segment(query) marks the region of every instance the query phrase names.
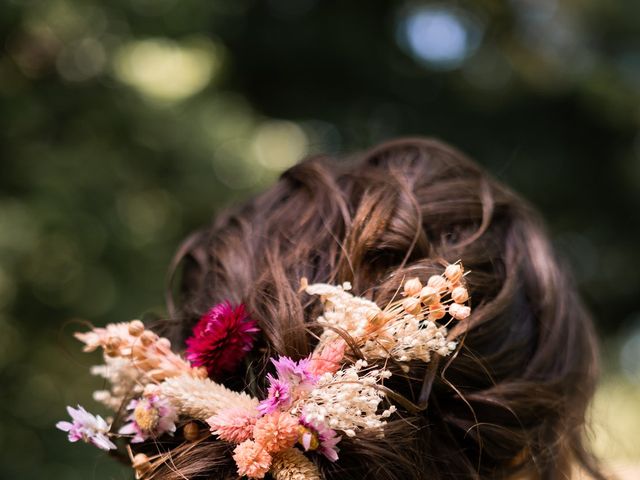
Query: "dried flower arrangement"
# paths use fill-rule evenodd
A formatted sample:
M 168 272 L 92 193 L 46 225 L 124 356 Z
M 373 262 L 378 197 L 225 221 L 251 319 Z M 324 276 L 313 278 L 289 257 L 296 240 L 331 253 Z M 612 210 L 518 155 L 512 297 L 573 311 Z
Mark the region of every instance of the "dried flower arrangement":
M 107 420 L 89 413 L 81 407 L 67 409 L 73 422 L 59 422 L 56 427 L 68 433 L 70 442 L 81 440 L 105 450 L 117 449 L 114 439 L 126 439 L 130 445 L 173 434 L 181 424 L 185 443 L 203 439 L 197 422 L 207 422 L 211 434 L 235 446 L 232 454 L 239 476 L 262 478 L 268 473 L 277 480 L 319 480 L 321 476 L 312 454 L 320 455 L 332 463 L 339 460 L 339 443 L 342 436 L 353 437 L 363 430 L 383 437 L 386 421 L 397 409 L 386 397 L 384 383 L 392 374 L 387 368 L 374 366 L 391 361 L 407 369 L 410 361 L 430 362 L 433 354 L 447 356 L 456 349 L 457 344 L 446 339 L 449 321 L 466 319 L 470 314 L 462 264 L 447 264 L 442 275 L 432 275 L 424 285 L 417 277 L 404 281 L 402 296 L 382 308 L 370 300 L 352 295 L 350 285 L 310 284 L 303 278 L 301 290 L 320 298 L 324 308 L 317 322 L 323 327 L 317 345 L 310 357 L 297 360 L 286 357 L 272 358 L 274 373 L 267 374 L 267 395 L 262 399 L 228 389 L 220 382 L 226 374 L 235 370 L 252 348 L 260 329 L 242 306 L 226 302 L 215 306 L 203 315 L 187 341 L 184 357 L 173 352 L 169 341 L 146 329 L 141 321 L 113 324 L 76 335 L 88 352 L 102 347 L 105 364 L 92 368 L 92 373 L 109 381 L 111 390 L 94 392 L 94 398 L 116 411 L 126 404 L 126 421 L 115 433 Z M 137 479 L 152 479 L 156 468 L 168 458 L 151 459 L 142 453 L 134 454 L 130 446 L 126 445 Z M 359 350 L 359 358 L 348 353 L 349 348 Z

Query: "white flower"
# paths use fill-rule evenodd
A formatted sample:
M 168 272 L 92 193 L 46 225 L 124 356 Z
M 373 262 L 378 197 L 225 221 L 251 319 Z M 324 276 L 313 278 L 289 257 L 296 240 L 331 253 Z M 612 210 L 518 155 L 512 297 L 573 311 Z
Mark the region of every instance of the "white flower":
M 408 362 L 413 360 L 430 361 L 432 351 L 444 356 L 449 355 L 456 347 L 455 342 L 448 342 L 446 338 L 447 332 L 446 328 L 424 318 L 422 312 L 416 315 L 404 312 L 403 309 L 393 308 L 384 313 L 375 303 L 361 297 L 357 297 L 348 292 L 350 285 L 336 286 L 325 284 L 312 284 L 305 287 L 307 293 L 320 296 L 324 306 L 324 312 L 317 320 L 324 328 L 319 345 L 324 345 L 331 339 L 340 338 L 333 328 L 338 328 L 347 332 L 357 343 L 365 357 L 369 359 L 381 359 L 392 358 L 400 362 Z M 371 323 L 386 316 L 386 322 L 379 327 Z
M 105 378 L 111 385 L 111 390 L 101 390 L 95 391 L 93 395 L 94 399 L 115 411 L 119 409 L 125 398 L 140 395 L 144 389 L 144 385 L 150 381 L 136 366 L 131 359 L 120 357 L 114 357 L 104 356 L 105 364 L 91 367 L 91 374 Z
M 405 314 L 383 326 L 376 334 L 369 337 L 361 348 L 364 355 L 368 358 L 386 358 L 391 357 L 400 362 L 407 362 L 413 360 L 420 360 L 424 362 L 429 362 L 431 358 L 431 352 L 436 352 L 444 357 L 456 348 L 456 343 L 447 341 L 446 337 L 447 331 L 445 327 L 441 327 L 428 320 L 419 320 L 415 315 Z
M 306 286 L 305 291 L 311 295 L 319 295 L 324 305 L 324 314 L 317 319 L 318 323 L 325 327 L 323 339 L 340 337 L 329 327 L 334 327 L 344 330 L 352 337 L 357 339 L 367 334 L 371 319 L 381 312 L 380 308 L 372 301 L 359 297 L 354 296 L 349 292 L 351 285 L 346 283 L 341 286 L 336 286 L 320 283 Z
M 382 431 L 385 421 L 395 410 L 394 405 L 378 414 L 379 405 L 384 396 L 384 392 L 378 386 L 392 374 L 388 370 L 380 369 L 374 369 L 367 372 L 363 370 L 367 365 L 366 361 L 360 360 L 353 365 L 332 374 L 328 373 L 321 376 L 316 385 L 304 402 L 302 411 L 307 419 L 324 423 L 331 429 L 343 431 L 346 435 L 351 437 L 356 435 L 356 431 L 360 429 Z
M 108 434 L 110 427 L 102 417 L 93 415 L 88 412 L 82 407 L 79 404 L 77 410 L 69 406 L 66 409 L 74 422 L 61 421 L 56 424 L 57 428 L 68 433 L 68 438 L 70 442 L 76 442 L 80 440 L 94 445 L 101 449 L 106 450 L 117 449 L 116 445 L 108 439 Z

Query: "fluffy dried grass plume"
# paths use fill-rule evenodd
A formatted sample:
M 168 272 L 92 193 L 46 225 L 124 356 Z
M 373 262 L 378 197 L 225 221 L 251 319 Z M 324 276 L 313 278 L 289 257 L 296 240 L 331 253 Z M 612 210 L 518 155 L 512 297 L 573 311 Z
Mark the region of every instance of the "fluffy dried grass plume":
M 195 378 L 189 375 L 182 375 L 178 377 L 168 379 L 156 387 L 161 395 L 169 399 L 178 410 L 180 414 L 204 421 L 226 409 L 237 408 L 257 413 L 258 400 L 243 392 L 235 392 L 207 378 Z
M 273 458 L 270 473 L 275 480 L 321 480 L 321 475 L 314 463 L 310 460 L 299 450 L 295 448 L 291 448 L 277 454 Z

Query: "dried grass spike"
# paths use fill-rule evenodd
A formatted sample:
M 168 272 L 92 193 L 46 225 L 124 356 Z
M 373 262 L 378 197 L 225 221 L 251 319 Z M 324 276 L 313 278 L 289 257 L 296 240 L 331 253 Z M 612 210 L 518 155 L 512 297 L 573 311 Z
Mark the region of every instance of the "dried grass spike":
M 321 480 L 321 475 L 315 464 L 308 459 L 301 451 L 295 448 L 290 448 L 274 456 L 273 459 L 270 472 L 275 480 Z
M 257 413 L 258 400 L 243 392 L 235 392 L 209 379 L 195 378 L 189 375 L 183 375 L 178 377 L 170 378 L 159 385 L 160 394 L 169 399 L 181 414 L 204 421 L 225 409 L 234 408 L 240 408 Z

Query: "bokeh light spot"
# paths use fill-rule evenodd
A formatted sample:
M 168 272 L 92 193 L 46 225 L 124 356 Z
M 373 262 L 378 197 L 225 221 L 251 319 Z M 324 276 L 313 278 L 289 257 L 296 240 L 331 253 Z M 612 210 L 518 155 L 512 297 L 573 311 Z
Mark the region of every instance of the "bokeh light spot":
M 306 154 L 308 146 L 308 139 L 303 129 L 293 122 L 276 120 L 270 120 L 261 124 L 256 130 L 252 143 L 253 150 L 260 164 L 272 170 L 281 171 L 295 164 Z
M 420 62 L 433 69 L 446 70 L 454 69 L 458 67 L 476 51 L 482 38 L 483 28 L 480 22 L 466 11 L 443 5 L 432 5 L 415 7 L 407 11 L 401 17 L 398 28 L 398 42 Z
M 167 102 L 181 101 L 201 91 L 218 72 L 221 65 L 221 47 L 208 40 L 199 40 L 180 44 L 168 39 L 160 38 L 129 42 L 118 50 L 114 59 L 114 70 L 117 78 L 135 89 L 151 100 Z

